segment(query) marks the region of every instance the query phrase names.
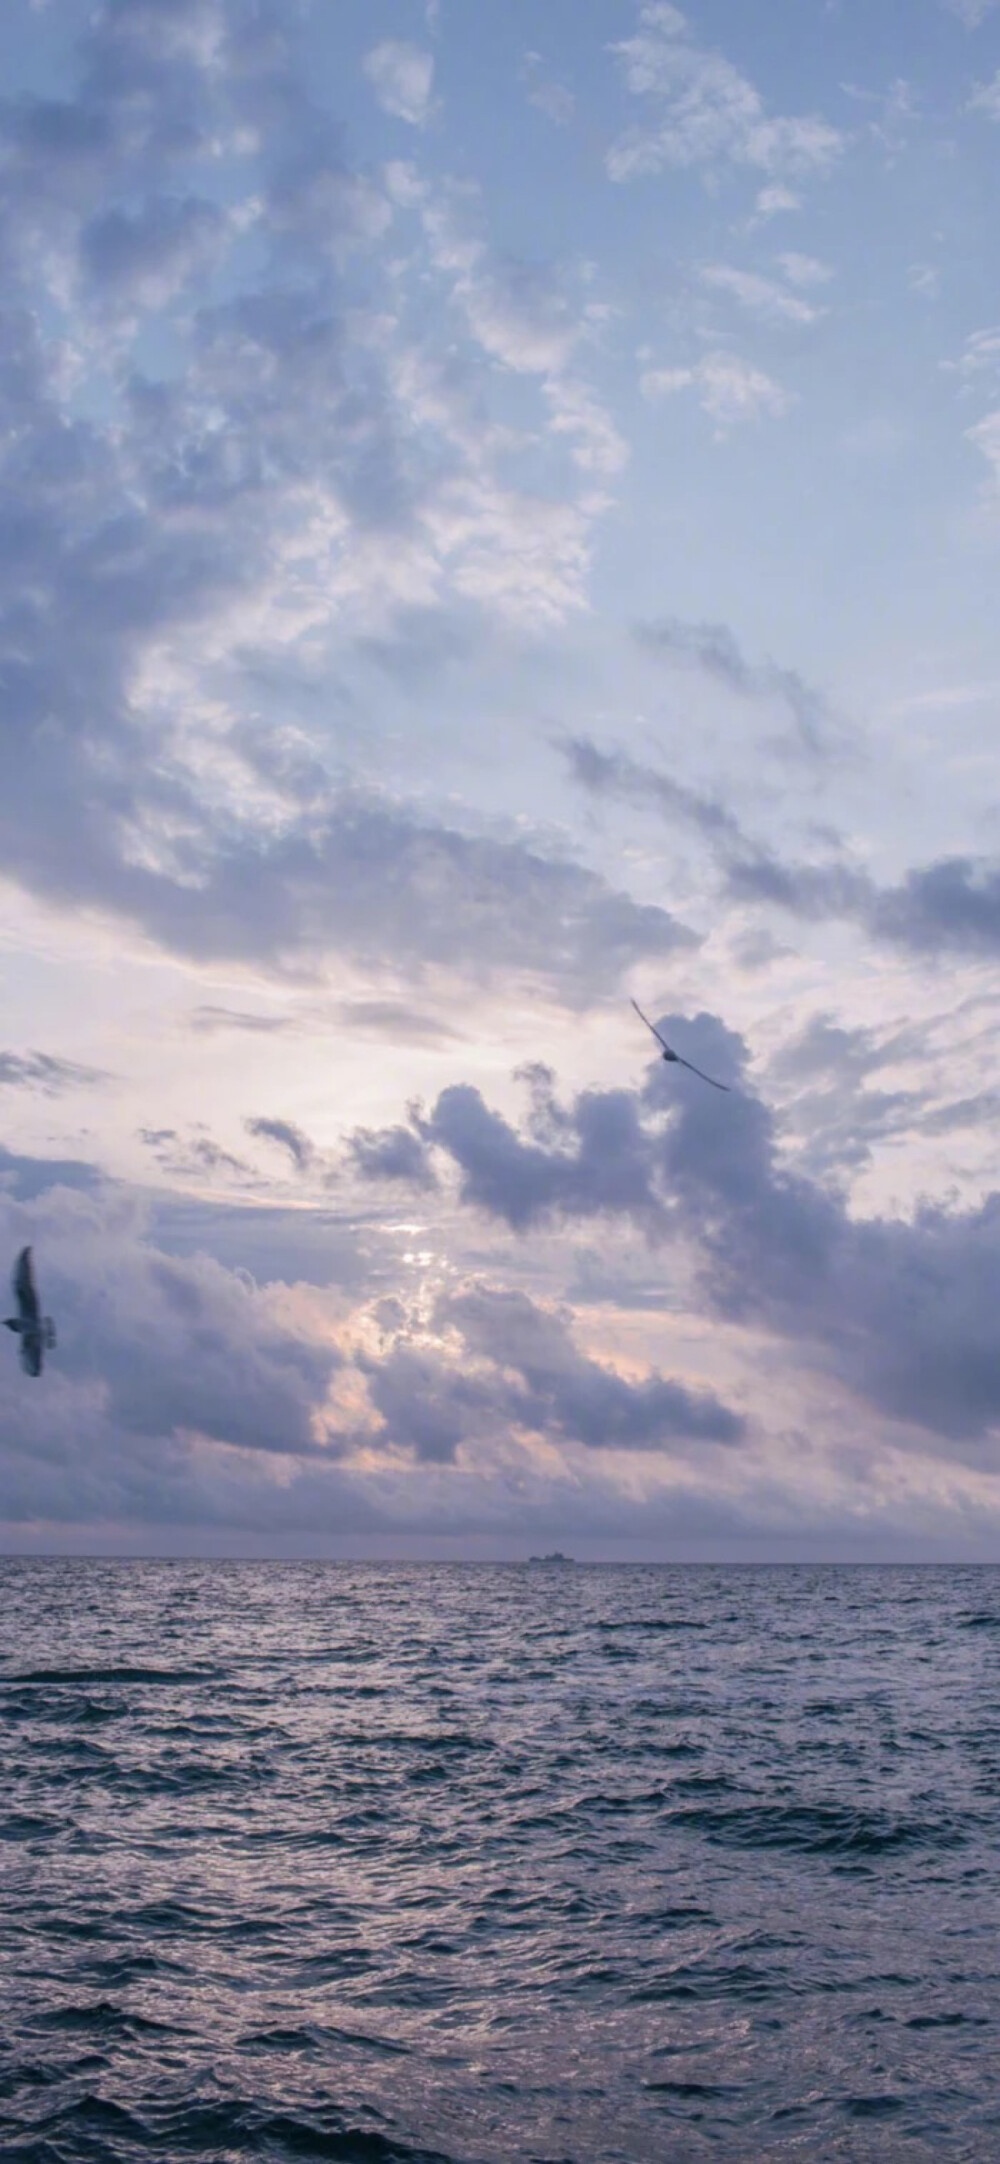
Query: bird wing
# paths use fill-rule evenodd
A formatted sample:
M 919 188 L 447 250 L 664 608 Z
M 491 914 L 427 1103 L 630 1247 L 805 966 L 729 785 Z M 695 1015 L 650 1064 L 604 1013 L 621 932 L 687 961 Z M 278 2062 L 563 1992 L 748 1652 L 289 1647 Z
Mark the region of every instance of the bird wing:
M 730 1086 L 722 1083 L 714 1078 L 709 1076 L 702 1070 L 678 1054 L 673 1054 L 676 1060 L 715 1088 L 728 1093 Z
M 645 1015 L 633 997 L 631 1003 L 637 1013 L 665 1051 L 669 1053 L 671 1048 L 667 1044 L 665 1039 Z
M 13 1287 L 22 1321 L 37 1324 L 39 1312 L 38 1300 L 33 1275 L 30 1245 L 20 1252 L 13 1275 Z
M 22 1335 L 20 1349 L 22 1366 L 28 1375 L 36 1378 L 41 1375 L 43 1362 L 42 1341 L 37 1332 L 29 1335 Z

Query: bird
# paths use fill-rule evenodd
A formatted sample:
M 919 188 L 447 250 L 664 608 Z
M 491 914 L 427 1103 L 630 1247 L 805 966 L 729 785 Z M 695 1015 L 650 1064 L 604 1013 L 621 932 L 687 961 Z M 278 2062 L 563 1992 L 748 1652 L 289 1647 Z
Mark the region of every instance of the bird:
M 633 998 L 631 1002 L 635 1010 L 662 1048 L 662 1056 L 665 1061 L 682 1065 L 718 1090 L 728 1092 L 729 1086 L 708 1075 L 702 1070 L 673 1050 L 644 1013 Z
M 20 1337 L 21 1362 L 26 1374 L 37 1378 L 42 1373 L 44 1349 L 53 1349 L 57 1341 L 52 1319 L 41 1315 L 32 1266 L 32 1251 L 29 1245 L 20 1251 L 12 1275 L 13 1290 L 18 1307 L 18 1316 L 4 1319 L 4 1326 Z

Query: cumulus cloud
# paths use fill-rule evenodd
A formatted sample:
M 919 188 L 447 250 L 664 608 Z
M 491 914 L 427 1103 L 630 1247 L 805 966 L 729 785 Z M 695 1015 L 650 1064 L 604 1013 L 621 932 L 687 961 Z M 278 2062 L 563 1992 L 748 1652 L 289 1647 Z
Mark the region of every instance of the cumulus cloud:
M 744 1440 L 744 1419 L 712 1392 L 653 1373 L 634 1381 L 581 1352 L 574 1342 L 568 1317 L 527 1297 L 478 1282 L 437 1302 L 432 1323 L 442 1348 L 408 1340 L 405 1328 L 381 1357 L 358 1356 L 384 1440 L 411 1449 L 420 1461 L 452 1463 L 462 1447 L 497 1439 L 512 1427 L 533 1436 L 591 1450 L 675 1453 L 712 1444 L 731 1446 Z
M 745 1045 L 715 1017 L 661 1016 L 658 1025 L 680 1050 L 730 1082 L 732 1095 L 724 1100 L 688 1076 L 655 1063 L 643 1091 L 586 1092 L 554 1110 L 552 1136 L 526 1135 L 486 1106 L 478 1090 L 462 1084 L 443 1092 L 420 1136 L 456 1166 L 463 1200 L 520 1232 L 551 1219 L 619 1217 L 657 1240 L 681 1240 L 697 1261 L 699 1298 L 721 1321 L 769 1334 L 793 1360 L 849 1392 L 868 1409 L 979 1463 L 983 1441 L 1000 1427 L 1000 1361 L 994 1323 L 1000 1291 L 1000 1195 L 966 1211 L 923 1204 L 912 1218 L 856 1217 L 843 1194 L 787 1164 L 776 1117 L 747 1084 Z M 594 1165 L 594 1137 L 611 1143 Z
M 627 130 L 607 155 L 609 177 L 620 182 L 659 172 L 665 167 L 737 165 L 771 175 L 805 175 L 827 170 L 843 149 L 843 137 L 818 115 L 780 116 L 769 113 L 759 92 L 721 53 L 699 45 L 684 13 L 661 0 L 640 7 L 637 31 L 615 47 L 628 90 L 647 105 L 651 118 Z
M 721 435 L 740 423 L 757 421 L 763 417 L 780 418 L 792 403 L 790 394 L 773 379 L 734 353 L 719 348 L 706 354 L 689 366 L 643 370 L 639 385 L 644 396 L 652 400 L 695 388 L 701 408 L 717 425 L 717 433 Z
M 434 71 L 434 56 L 427 50 L 402 41 L 386 40 L 373 47 L 365 56 L 363 66 L 380 104 L 390 114 L 414 126 L 424 125 L 430 113 Z
M 357 1129 L 349 1140 L 349 1155 L 362 1177 L 369 1180 L 401 1181 L 413 1187 L 433 1187 L 436 1183 L 428 1149 L 422 1137 L 411 1127 L 399 1125 L 383 1130 Z
M 76 1193 L 52 1182 L 29 1210 L 0 1196 L 3 1241 L 12 1253 L 22 1239 L 32 1239 L 46 1300 L 58 1323 L 58 1355 L 46 1373 L 45 1405 L 20 1388 L 8 1405 L 7 1447 L 12 1457 L 30 1449 L 40 1421 L 50 1434 L 49 1459 L 58 1448 L 68 1489 L 86 1494 L 93 1476 L 115 1482 L 117 1453 L 138 1447 L 143 1467 L 151 1476 L 157 1464 L 167 1488 L 175 1452 L 192 1446 L 195 1439 L 271 1454 L 313 1455 L 319 1450 L 320 1417 L 338 1355 L 332 1345 L 299 1330 L 241 1276 L 205 1255 L 182 1259 L 168 1255 L 147 1237 L 141 1214 L 123 1199 Z
M 777 215 L 798 210 L 801 206 L 801 198 L 792 190 L 780 183 L 772 183 L 759 190 L 755 206 L 757 221 L 765 221 Z

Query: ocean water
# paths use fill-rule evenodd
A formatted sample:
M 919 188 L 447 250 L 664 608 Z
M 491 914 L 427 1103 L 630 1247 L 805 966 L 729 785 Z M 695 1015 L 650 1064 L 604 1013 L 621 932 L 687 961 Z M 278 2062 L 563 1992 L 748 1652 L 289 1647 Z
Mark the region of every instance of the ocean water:
M 0 1560 L 0 2152 L 5 2164 L 208 2160 L 596 2164 L 741 2159 L 992 2159 L 1000 2149 L 1000 1570 L 375 1566 Z

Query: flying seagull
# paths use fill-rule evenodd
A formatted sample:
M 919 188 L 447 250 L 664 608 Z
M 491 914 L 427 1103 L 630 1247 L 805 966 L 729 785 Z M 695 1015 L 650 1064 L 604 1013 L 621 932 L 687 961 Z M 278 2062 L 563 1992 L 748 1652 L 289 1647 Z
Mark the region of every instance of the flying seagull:
M 11 1278 L 19 1315 L 4 1319 L 4 1326 L 20 1337 L 21 1365 L 29 1376 L 38 1377 L 42 1371 L 44 1350 L 54 1348 L 56 1341 L 55 1329 L 51 1318 L 41 1316 L 32 1266 L 30 1245 L 20 1252 Z
M 716 1080 L 673 1050 L 646 1016 L 633 998 L 630 1002 L 662 1048 L 662 1056 L 665 1061 L 683 1065 L 715 1088 L 728 1092 L 730 1086 Z

